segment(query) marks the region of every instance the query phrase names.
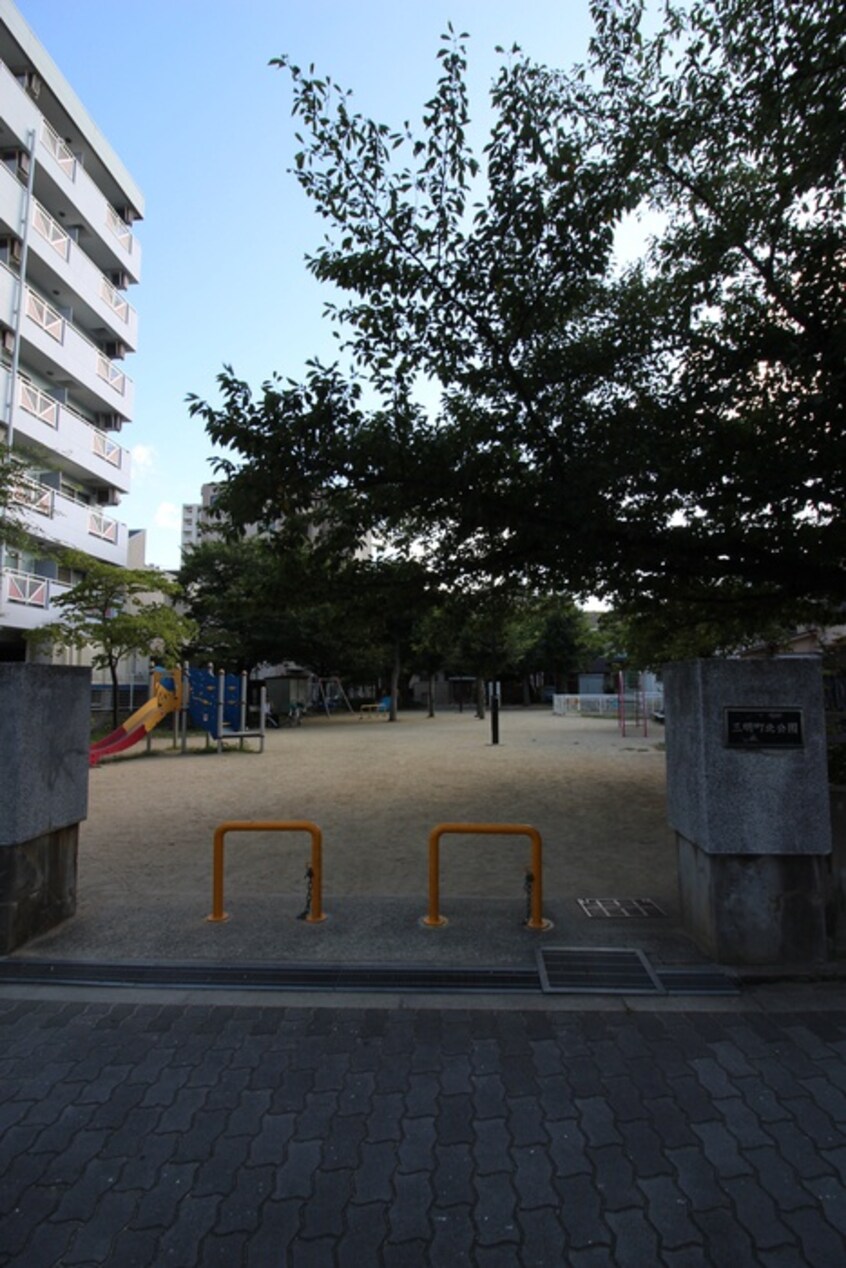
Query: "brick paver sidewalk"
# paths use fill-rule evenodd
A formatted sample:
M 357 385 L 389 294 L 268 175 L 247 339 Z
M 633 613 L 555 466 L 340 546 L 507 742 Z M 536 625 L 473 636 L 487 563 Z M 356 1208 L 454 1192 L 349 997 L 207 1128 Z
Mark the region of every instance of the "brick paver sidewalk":
M 30 1268 L 64 1265 L 166 1265 L 347 1266 L 616 1266 L 840 1268 L 846 1263 L 846 1012 L 793 1014 L 503 1011 L 52 1002 L 0 998 L 0 1262 Z

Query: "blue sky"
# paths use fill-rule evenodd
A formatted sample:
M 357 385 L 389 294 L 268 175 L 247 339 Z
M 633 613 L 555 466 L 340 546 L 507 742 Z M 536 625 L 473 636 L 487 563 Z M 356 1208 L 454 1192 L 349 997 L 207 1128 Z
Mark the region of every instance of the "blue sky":
M 296 148 L 289 79 L 267 61 L 285 52 L 354 91 L 356 109 L 392 125 L 418 120 L 438 76 L 436 53 L 447 22 L 470 35 L 471 110 L 483 133 L 488 87 L 501 60 L 494 47 L 518 43 L 529 55 L 553 65 L 568 66 L 584 57 L 591 28 L 587 0 L 404 0 L 141 0 L 140 4 L 110 5 L 101 0 L 17 0 L 18 9 L 72 86 L 145 194 L 146 218 L 136 227 L 143 251 L 142 283 L 129 294 L 140 321 L 139 350 L 125 364 L 135 384 L 136 418 L 120 439 L 134 452 L 133 488 L 118 512 L 131 528 L 146 528 L 148 564 L 178 567 L 180 505 L 199 500 L 200 484 L 212 478 L 209 445 L 201 424 L 188 416 L 184 398 L 189 391 L 214 400 L 216 375 L 225 362 L 257 388 L 275 369 L 297 379 L 308 356 L 332 357 L 334 342 L 321 312 L 325 295 L 307 272 L 302 258 L 319 243 L 324 229 L 289 171 Z

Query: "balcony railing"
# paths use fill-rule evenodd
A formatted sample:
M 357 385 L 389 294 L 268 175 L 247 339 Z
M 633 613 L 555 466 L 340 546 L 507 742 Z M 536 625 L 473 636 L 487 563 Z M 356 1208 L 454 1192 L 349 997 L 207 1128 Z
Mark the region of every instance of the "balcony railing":
M 130 305 L 120 292 L 112 284 L 106 277 L 102 275 L 101 282 L 101 296 L 112 309 L 125 323 L 129 322 Z
M 56 400 L 25 380 L 19 379 L 19 403 L 21 408 L 53 428 L 58 428 L 59 420 L 59 404 Z
M 58 401 L 24 378 L 18 378 L 18 401 L 20 408 L 54 429 L 60 429 L 61 412 L 71 416 L 86 429 L 86 433 L 90 438 L 91 449 L 94 454 L 116 468 L 123 467 L 123 448 L 106 433 L 94 425 L 74 408 L 66 404 L 60 405 Z
M 90 534 L 112 544 L 117 544 L 118 536 L 118 522 L 105 516 L 101 513 L 92 511 L 89 515 L 88 528 Z
M 13 501 L 37 513 L 51 518 L 54 510 L 54 490 L 36 481 L 24 476 L 14 482 L 11 492 Z
M 47 608 L 49 600 L 49 587 L 47 579 L 31 574 L 18 572 L 11 570 L 4 570 L 3 574 L 5 595 L 8 602 L 32 607 Z
M 107 209 L 106 218 L 107 224 L 124 249 L 128 252 L 132 252 L 133 238 L 132 233 L 129 227 L 110 204 L 107 204 Z
M 77 159 L 58 134 L 46 120 L 42 118 L 42 140 L 47 147 L 54 156 L 59 165 L 65 172 L 71 180 L 75 180 Z
M 125 394 L 126 382 L 126 377 L 103 352 L 98 352 L 97 359 L 97 371 L 100 377 L 121 394 Z
M 112 465 L 119 468 L 122 461 L 122 447 L 102 431 L 97 428 L 92 428 L 92 445 L 94 453 Z
M 33 206 L 32 222 L 35 229 L 64 260 L 68 259 L 70 248 L 70 236 L 37 201 Z
M 26 313 L 30 317 L 58 342 L 63 343 L 65 321 L 63 317 L 44 300 L 32 290 L 27 287 L 26 298 Z

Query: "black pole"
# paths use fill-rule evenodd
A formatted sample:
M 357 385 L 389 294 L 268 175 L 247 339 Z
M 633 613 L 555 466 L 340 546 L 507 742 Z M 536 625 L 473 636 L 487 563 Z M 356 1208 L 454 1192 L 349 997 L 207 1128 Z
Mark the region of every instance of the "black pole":
M 491 696 L 490 704 L 491 712 L 491 741 L 492 745 L 498 745 L 499 741 L 499 696 L 494 692 Z

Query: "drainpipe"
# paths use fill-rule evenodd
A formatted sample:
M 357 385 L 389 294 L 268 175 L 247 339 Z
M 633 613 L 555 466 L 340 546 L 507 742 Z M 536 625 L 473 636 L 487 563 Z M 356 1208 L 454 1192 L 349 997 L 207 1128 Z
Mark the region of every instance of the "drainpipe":
M 7 396 L 8 423 L 7 428 L 7 442 L 9 449 L 13 447 L 17 380 L 19 368 L 21 331 L 23 315 L 25 282 L 28 256 L 28 251 L 36 160 L 35 155 L 36 133 L 32 130 L 29 135 L 29 170 L 22 219 L 21 230 L 22 250 L 13 321 L 13 329 L 14 339 L 9 389 Z
M 31 129 L 28 139 L 29 170 L 22 216 L 21 233 L 22 248 L 18 282 L 16 287 L 13 317 L 13 351 L 7 391 L 7 413 L 6 448 L 11 452 L 14 442 L 14 428 L 17 394 L 16 390 L 20 356 L 20 344 L 26 271 L 35 170 L 36 131 Z M 6 548 L 0 534 L 0 575 L 5 568 Z M 7 517 L 4 509 L 1 518 Z

